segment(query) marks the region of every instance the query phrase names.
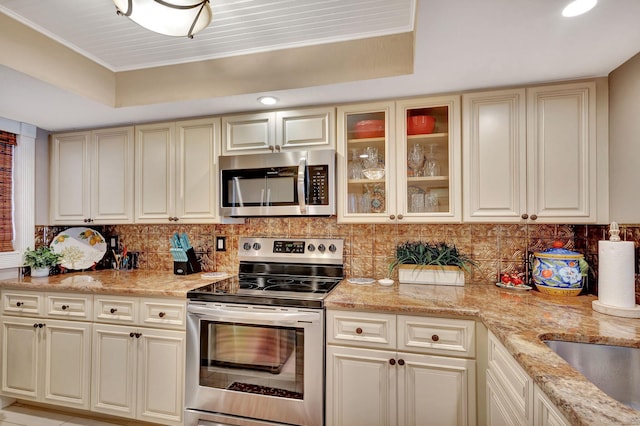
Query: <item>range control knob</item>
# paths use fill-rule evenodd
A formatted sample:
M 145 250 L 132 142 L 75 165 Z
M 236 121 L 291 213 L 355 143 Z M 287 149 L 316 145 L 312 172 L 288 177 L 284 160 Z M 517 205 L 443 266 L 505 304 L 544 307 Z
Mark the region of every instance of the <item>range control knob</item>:
M 332 253 L 336 252 L 337 249 L 335 245 L 334 244 L 330 244 L 329 247 L 329 251 Z
M 310 252 L 314 252 L 315 250 L 315 246 L 313 244 L 309 244 L 307 247 L 307 250 Z
M 256 242 L 252 245 L 253 249 L 257 251 L 261 249 L 261 247 L 260 243 Z
M 246 250 L 250 250 L 251 248 L 251 244 L 249 242 L 245 242 L 243 245 L 243 249 Z
M 320 244 L 318 245 L 318 249 L 322 254 L 326 250 L 326 246 L 325 248 L 324 244 Z

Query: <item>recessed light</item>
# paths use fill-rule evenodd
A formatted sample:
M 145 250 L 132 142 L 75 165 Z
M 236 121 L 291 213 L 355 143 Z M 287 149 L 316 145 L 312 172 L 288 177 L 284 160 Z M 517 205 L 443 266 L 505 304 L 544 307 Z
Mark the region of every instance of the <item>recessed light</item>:
M 597 0 L 575 0 L 570 3 L 563 9 L 562 14 L 565 17 L 573 17 L 578 16 L 587 12 L 593 8 L 597 4 Z
M 273 105 L 277 103 L 278 102 L 278 98 L 271 96 L 261 96 L 263 97 L 259 97 L 258 100 L 259 102 L 265 105 Z

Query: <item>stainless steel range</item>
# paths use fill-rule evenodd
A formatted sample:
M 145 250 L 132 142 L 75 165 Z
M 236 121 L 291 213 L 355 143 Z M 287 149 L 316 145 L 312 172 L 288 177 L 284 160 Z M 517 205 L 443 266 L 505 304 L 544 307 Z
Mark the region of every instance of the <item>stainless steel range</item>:
M 324 398 L 324 299 L 343 277 L 343 240 L 337 239 L 246 238 L 239 240 L 238 257 L 240 264 L 238 277 L 204 286 L 188 293 L 186 396 L 185 426 L 238 425 L 271 425 L 278 424 L 319 426 L 323 424 Z

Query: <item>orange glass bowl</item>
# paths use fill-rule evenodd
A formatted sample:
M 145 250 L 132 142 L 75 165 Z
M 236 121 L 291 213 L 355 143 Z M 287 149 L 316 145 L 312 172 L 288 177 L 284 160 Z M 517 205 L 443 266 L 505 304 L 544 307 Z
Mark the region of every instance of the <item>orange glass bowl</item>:
M 353 130 L 353 138 L 367 138 L 384 137 L 385 128 L 385 124 L 384 120 L 363 120 L 355 123 Z
M 435 117 L 426 115 L 416 115 L 407 117 L 407 134 L 409 135 L 428 134 L 433 133 L 435 126 Z

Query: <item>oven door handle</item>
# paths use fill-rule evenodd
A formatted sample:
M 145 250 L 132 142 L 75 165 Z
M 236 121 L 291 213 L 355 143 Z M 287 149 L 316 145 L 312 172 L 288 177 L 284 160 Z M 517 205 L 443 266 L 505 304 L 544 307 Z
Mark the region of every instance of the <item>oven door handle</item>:
M 300 213 L 305 214 L 307 209 L 305 201 L 306 197 L 305 190 L 305 175 L 307 170 L 306 162 L 308 154 L 307 152 L 302 152 L 299 163 L 297 181 L 297 190 L 299 203 Z
M 251 310 L 241 311 L 216 307 L 204 307 L 189 305 L 188 312 L 201 318 L 217 321 L 224 321 L 235 320 L 247 323 L 254 323 L 289 326 L 295 325 L 299 322 L 314 323 L 320 320 L 319 314 L 312 312 L 263 312 Z

